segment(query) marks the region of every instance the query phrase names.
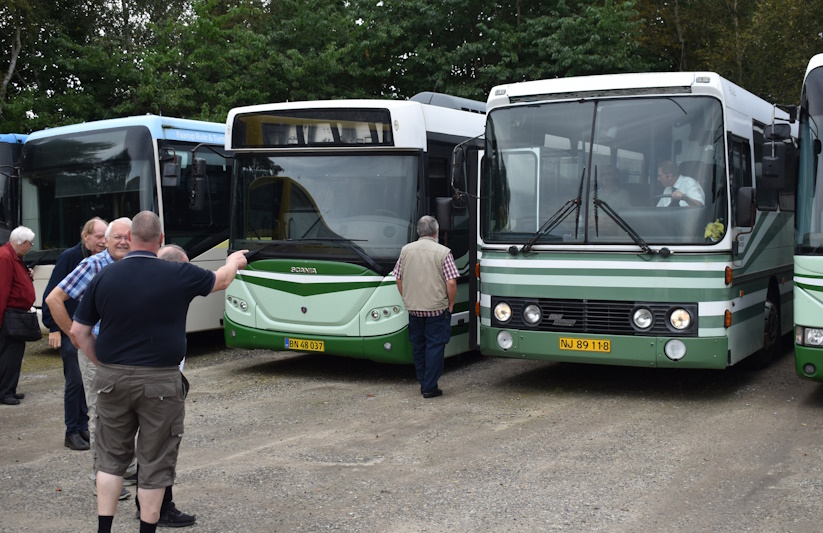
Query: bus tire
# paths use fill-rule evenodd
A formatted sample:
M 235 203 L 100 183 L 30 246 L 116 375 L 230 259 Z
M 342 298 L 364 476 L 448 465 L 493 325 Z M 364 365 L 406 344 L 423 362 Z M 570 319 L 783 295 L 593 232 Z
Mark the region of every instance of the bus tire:
M 781 344 L 781 318 L 779 292 L 772 286 L 768 292 L 764 310 L 764 322 L 763 347 L 753 357 L 753 362 L 756 368 L 765 368 L 779 355 Z

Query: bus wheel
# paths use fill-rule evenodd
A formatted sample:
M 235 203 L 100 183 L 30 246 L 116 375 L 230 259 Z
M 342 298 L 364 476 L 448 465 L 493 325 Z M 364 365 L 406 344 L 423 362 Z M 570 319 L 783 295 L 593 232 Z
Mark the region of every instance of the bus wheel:
M 763 348 L 753 356 L 755 366 L 759 368 L 764 368 L 770 364 L 778 355 L 780 347 L 780 314 L 779 301 L 776 296 L 774 291 L 770 290 L 765 303 L 764 318 L 764 327 Z

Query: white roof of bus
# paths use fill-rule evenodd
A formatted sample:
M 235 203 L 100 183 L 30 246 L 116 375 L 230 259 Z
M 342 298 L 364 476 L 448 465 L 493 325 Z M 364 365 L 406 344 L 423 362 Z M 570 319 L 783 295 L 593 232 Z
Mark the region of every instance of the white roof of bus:
M 690 87 L 691 94 L 711 94 L 723 99 L 726 106 L 735 109 L 747 109 L 753 106 L 767 106 L 771 109 L 772 105 L 714 72 L 675 72 L 671 73 L 638 73 L 586 76 L 530 81 L 496 86 L 490 92 L 487 107 L 488 111 L 501 106 L 510 105 L 510 98 L 536 96 L 538 101 L 541 95 L 556 95 L 561 98 L 591 97 L 599 92 L 613 91 L 617 94 L 623 90 L 627 96 L 636 90 L 638 94 L 654 94 L 656 89 L 664 90 L 669 88 Z M 781 118 L 788 117 L 784 111 L 776 108 L 775 115 Z
M 694 85 L 697 77 L 709 78 L 709 83 L 700 85 L 714 85 L 719 87 L 721 78 L 718 74 L 709 72 L 676 72 L 674 73 L 637 73 L 585 76 L 539 80 L 500 85 L 493 88 L 489 94 L 488 109 L 509 103 L 509 98 L 523 97 L 534 95 L 624 90 L 651 88 L 685 87 Z
M 425 134 L 422 138 L 415 133 L 428 131 L 452 135 L 473 137 L 482 134 L 485 126 L 485 115 L 407 100 L 353 99 L 336 100 L 302 101 L 263 104 L 234 108 L 228 112 L 226 127 L 226 149 L 238 150 L 231 146 L 231 129 L 236 116 L 242 114 L 301 109 L 324 109 L 357 108 L 387 109 L 392 113 L 394 124 L 394 135 L 396 146 L 425 148 Z
M 804 80 L 806 76 L 807 77 L 810 72 L 816 68 L 823 66 L 823 54 L 817 54 L 810 59 L 805 75 Z
M 49 128 L 29 134 L 28 141 L 60 135 L 86 132 L 112 128 L 134 126 L 144 126 L 148 128 L 154 138 L 166 139 L 166 130 L 177 130 L 196 131 L 225 135 L 225 124 L 153 115 L 137 116 L 86 122 L 72 125 Z M 223 138 L 219 138 L 215 144 L 223 144 Z

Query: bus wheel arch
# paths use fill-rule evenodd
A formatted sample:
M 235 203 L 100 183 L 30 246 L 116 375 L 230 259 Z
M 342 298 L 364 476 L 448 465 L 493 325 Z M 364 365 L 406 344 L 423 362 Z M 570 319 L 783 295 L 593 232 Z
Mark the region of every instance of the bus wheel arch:
M 753 362 L 757 368 L 763 368 L 769 365 L 779 355 L 781 335 L 781 318 L 780 295 L 776 278 L 770 279 L 764 306 L 764 316 L 763 347 L 756 353 L 752 356 Z

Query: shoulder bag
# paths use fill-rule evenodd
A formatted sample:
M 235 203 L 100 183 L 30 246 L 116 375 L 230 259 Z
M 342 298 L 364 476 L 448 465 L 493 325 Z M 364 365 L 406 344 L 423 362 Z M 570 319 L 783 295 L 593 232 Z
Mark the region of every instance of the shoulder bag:
M 3 317 L 2 332 L 7 338 L 20 341 L 36 341 L 42 339 L 42 334 L 36 313 L 17 309 L 7 308 L 4 313 Z

